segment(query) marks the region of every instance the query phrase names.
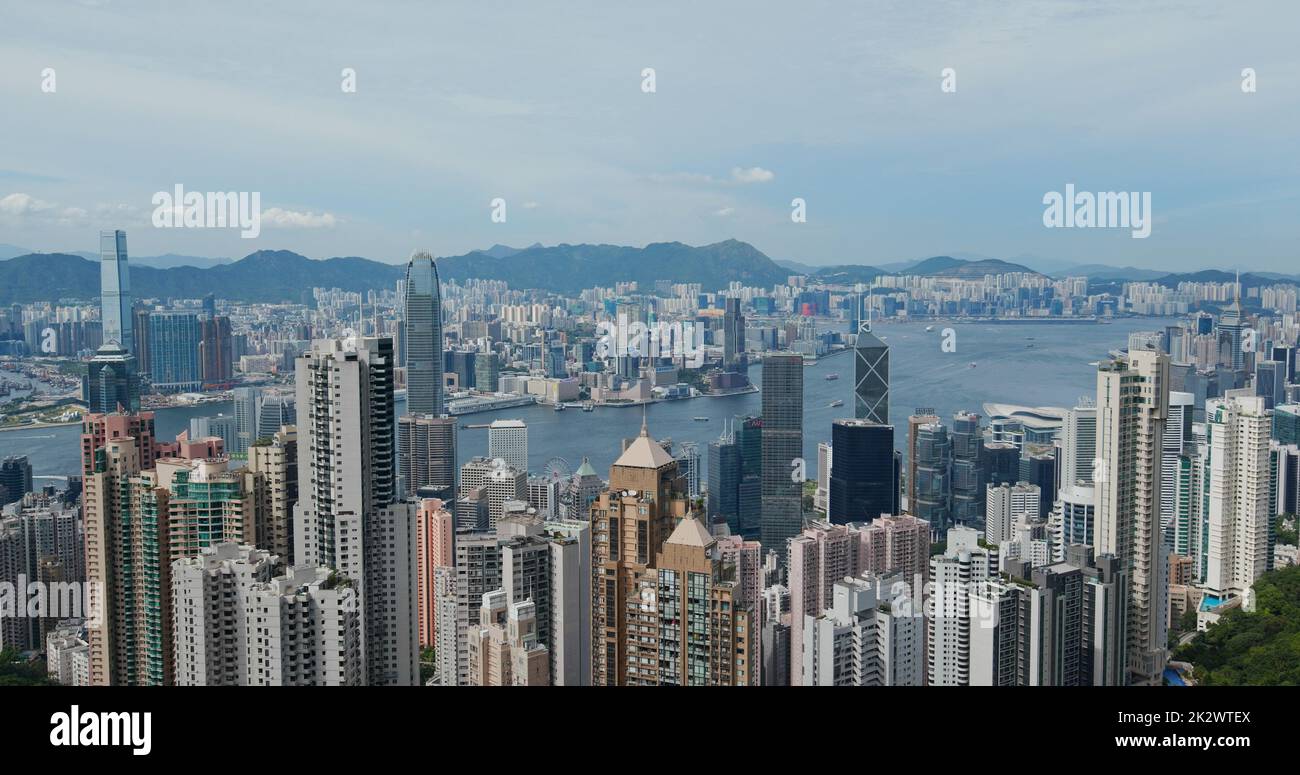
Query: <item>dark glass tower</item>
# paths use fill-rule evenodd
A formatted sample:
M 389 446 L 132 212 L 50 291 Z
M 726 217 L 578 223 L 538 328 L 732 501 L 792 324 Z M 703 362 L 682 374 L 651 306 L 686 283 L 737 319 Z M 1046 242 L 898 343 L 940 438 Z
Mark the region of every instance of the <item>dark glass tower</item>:
M 985 492 L 983 452 L 984 448 L 980 415 L 958 411 L 954 416 L 951 436 L 953 461 L 952 466 L 953 516 L 957 523 L 967 525 L 978 524 L 985 516 Z
M 829 520 L 837 525 L 854 521 L 872 521 L 883 514 L 894 515 L 899 513 L 899 471 L 895 461 L 893 428 L 866 420 L 838 419 L 832 424 L 832 440 L 834 460 L 829 481 Z
M 443 412 L 443 342 L 439 280 L 434 260 L 428 252 L 418 251 L 411 256 L 407 267 L 403 313 L 403 327 L 407 374 L 407 412 L 412 415 L 427 415 L 440 416 Z
M 931 423 L 918 427 L 916 442 L 916 504 L 912 506 L 914 516 L 929 522 L 932 528 L 941 531 L 952 525 L 952 491 L 951 487 L 952 445 L 946 427 L 938 423 Z
M 710 520 L 714 523 L 725 522 L 734 536 L 741 533 L 740 518 L 740 492 L 742 461 L 740 447 L 732 434 L 725 433 L 722 437 L 708 444 L 707 472 L 708 482 L 707 507 Z
M 140 387 L 134 357 L 118 342 L 109 342 L 100 347 L 88 365 L 86 374 L 83 378 L 83 397 L 87 404 L 88 413 L 110 413 L 118 411 L 119 406 L 125 411 L 131 413 L 138 412 L 140 407 Z
M 803 398 L 803 357 L 797 353 L 766 356 L 762 366 L 762 412 L 763 420 L 761 474 L 762 513 L 760 523 L 760 540 L 766 550 L 774 550 L 784 559 L 787 540 L 797 534 L 802 526 L 802 483 L 795 474 L 802 456 Z

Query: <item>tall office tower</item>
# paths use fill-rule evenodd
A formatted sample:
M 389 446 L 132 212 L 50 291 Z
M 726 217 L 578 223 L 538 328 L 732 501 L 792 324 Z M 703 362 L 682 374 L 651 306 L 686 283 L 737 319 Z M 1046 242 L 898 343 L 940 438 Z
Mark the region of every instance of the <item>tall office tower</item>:
M 984 481 L 985 465 L 983 459 L 984 444 L 980 415 L 966 412 L 954 413 L 951 435 L 952 443 L 952 473 L 953 519 L 960 524 L 978 524 L 984 513 Z
M 925 521 L 909 515 L 880 517 L 869 524 L 856 529 L 859 543 L 857 550 L 857 570 L 862 573 L 870 573 L 880 577 L 900 575 L 914 590 L 918 588 L 917 581 L 923 582 L 928 578 L 931 537 L 930 525 Z
M 796 686 L 804 684 L 802 650 L 805 640 L 803 630 L 807 617 L 817 615 L 831 606 L 832 583 L 848 576 L 858 576 L 861 571 L 858 552 L 858 537 L 850 527 L 823 522 L 812 522 L 789 542 L 789 551 L 786 558 L 788 585 L 790 592 L 790 645 L 791 649 L 790 676 L 791 684 Z
M 435 572 L 438 567 L 454 567 L 454 517 L 440 498 L 421 499 L 417 515 L 417 601 L 419 642 L 422 647 L 436 647 L 436 603 Z
M 933 529 L 942 530 L 952 524 L 952 446 L 946 427 L 937 422 L 918 427 L 916 435 L 916 500 L 910 510 L 912 514 L 930 523 Z
M 1205 573 L 1203 585 L 1219 598 L 1244 596 L 1249 593 L 1255 581 L 1267 570 L 1272 549 L 1273 516 L 1269 508 L 1271 480 L 1270 473 L 1269 428 L 1270 422 L 1263 397 L 1230 394 L 1228 398 L 1207 400 L 1208 451 L 1205 514 Z
M 1239 371 L 1245 368 L 1245 353 L 1243 347 L 1243 338 L 1244 324 L 1240 300 L 1240 281 L 1238 280 L 1235 290 L 1233 302 L 1221 313 L 1217 326 L 1217 335 L 1222 339 L 1226 339 L 1230 344 L 1230 354 L 1225 362 L 1234 371 Z
M 457 430 L 455 417 L 416 416 L 407 414 L 398 419 L 398 457 L 404 492 L 407 497 L 415 496 L 425 487 L 442 500 L 453 501 L 456 495 L 456 480 Z
M 357 686 L 365 682 L 360 605 L 355 585 L 326 567 L 296 566 L 281 576 L 274 576 L 280 558 L 247 545 L 226 542 L 209 547 L 195 557 L 175 561 L 172 574 L 177 684 L 191 686 Z
M 150 317 L 149 332 L 150 339 L 151 377 L 154 390 L 165 393 L 186 392 L 198 392 L 201 388 L 202 382 L 199 364 L 199 352 L 200 330 L 198 317 L 189 311 L 154 312 Z
M 634 667 L 639 669 L 639 653 L 631 651 L 638 643 L 637 617 L 628 607 L 635 608 L 642 582 L 658 580 L 656 565 L 658 550 L 672 532 L 675 522 L 691 514 L 692 506 L 686 492 L 686 483 L 677 470 L 677 462 L 651 437 L 644 421 L 640 435 L 630 444 L 610 469 L 609 486 L 591 506 L 592 588 L 592 684 L 597 685 L 627 685 Z
M 928 684 L 932 686 L 962 686 L 974 684 L 980 678 L 981 663 L 977 662 L 981 650 L 973 641 L 987 622 L 979 616 L 981 609 L 972 603 L 972 598 L 983 582 L 996 578 L 997 552 L 981 546 L 980 532 L 970 528 L 956 527 L 947 531 L 946 553 L 930 558 L 930 578 L 933 583 L 933 593 L 926 599 Z M 972 622 L 972 610 L 976 615 Z
M 24 456 L 9 456 L 0 461 L 0 506 L 19 501 L 28 493 L 33 490 L 33 480 L 32 469 L 28 457 Z
M 140 400 L 140 385 L 134 356 L 118 343 L 108 342 L 101 346 L 87 366 L 87 373 L 83 380 L 83 397 L 87 404 L 87 412 L 94 414 L 115 412 L 121 410 L 127 412 L 139 412 Z
M 1095 490 L 1092 485 L 1072 485 L 1061 488 L 1057 502 L 1054 505 L 1050 523 L 1054 536 L 1055 560 L 1064 560 L 1066 547 L 1077 544 L 1091 547 L 1095 539 L 1095 529 L 1096 505 Z
M 432 256 L 424 251 L 416 251 L 411 255 L 407 266 L 403 304 L 403 338 L 407 375 L 407 410 L 409 414 L 440 416 L 444 413 L 443 390 L 443 342 L 441 300 L 438 272 Z
M 882 425 L 889 425 L 890 374 L 889 369 L 889 347 L 871 331 L 870 322 L 863 321 L 856 335 L 854 347 L 855 378 L 854 387 L 854 417 L 875 422 Z
M 1057 475 L 1057 459 L 1054 453 L 1039 445 L 1033 445 L 1037 452 L 1032 452 L 1028 445 L 1021 451 L 1019 467 L 1019 480 L 1040 487 L 1040 507 L 1039 512 L 1045 519 L 1051 512 L 1058 494 Z
M 483 529 L 495 530 L 499 520 L 505 515 L 505 502 L 515 500 L 528 501 L 527 473 L 508 464 L 502 464 L 496 459 L 477 457 L 467 462 L 460 470 L 460 493 L 462 498 L 482 488 L 488 511 L 488 520 Z
M 918 456 L 917 441 L 920 428 L 926 425 L 940 422 L 938 416 L 934 414 L 932 409 L 926 408 L 918 408 L 908 420 L 907 459 L 907 476 L 905 488 L 908 513 L 915 513 L 917 498 L 916 488 L 917 476 L 917 462 Z
M 763 590 L 763 553 L 761 543 L 733 535 L 718 539 L 718 552 L 723 563 L 734 567 L 734 574 L 737 584 L 734 604 L 750 610 L 750 625 L 744 633 L 747 654 L 760 655 L 762 611 L 764 607 Z M 756 686 L 761 685 L 761 659 L 751 658 L 748 662 L 749 675 L 747 685 Z
M 817 485 L 814 496 L 814 510 L 825 516 L 829 510 L 829 498 L 831 470 L 833 461 L 833 445 L 829 442 L 819 442 L 818 447 L 817 474 Z
M 746 372 L 745 355 L 745 318 L 741 311 L 741 299 L 736 297 L 726 297 L 725 302 L 725 308 L 723 322 L 723 345 L 724 349 L 723 360 L 724 371 Z
M 358 338 L 355 342 L 327 339 L 314 342 L 312 350 L 296 360 L 296 403 L 299 416 L 299 497 L 294 518 L 294 557 L 297 563 L 330 567 L 357 584 L 362 605 L 363 659 L 366 683 L 410 685 L 418 679 L 415 504 L 397 501 L 394 446 L 393 353 L 391 338 Z
M 1180 468 L 1180 458 L 1190 449 L 1195 398 L 1193 393 L 1170 391 L 1168 413 L 1162 438 L 1161 457 L 1161 488 L 1165 496 L 1160 503 L 1160 525 L 1164 540 L 1171 545 L 1178 502 L 1176 497 Z
M 1197 445 L 1189 441 L 1186 450 L 1175 459 L 1172 481 L 1162 483 L 1164 498 L 1173 503 L 1170 523 L 1164 532 L 1164 541 L 1173 554 L 1199 560 L 1204 554 L 1200 551 L 1202 543 L 1199 528 L 1204 510 L 1202 484 L 1205 479 L 1205 459 L 1206 449 L 1197 449 Z
M 1101 461 L 1096 470 L 1097 505 L 1094 547 L 1097 554 L 1115 554 L 1129 574 L 1130 594 L 1127 667 L 1134 681 L 1158 684 L 1166 659 L 1166 617 L 1167 605 L 1166 564 L 1160 526 L 1162 436 L 1168 416 L 1168 355 L 1145 349 L 1129 353 L 1127 358 L 1104 362 L 1098 366 L 1097 393 L 1097 456 Z
M 1060 442 L 1061 451 L 1059 488 L 1063 489 L 1067 486 L 1081 484 L 1090 486 L 1093 482 L 1094 461 L 1096 457 L 1097 409 L 1090 401 L 1081 400 L 1079 404 L 1072 409 L 1067 411 L 1061 431 Z
M 522 472 L 528 472 L 528 434 L 526 424 L 521 420 L 494 420 L 489 427 L 489 444 L 488 457 L 494 459 L 502 459 L 509 465 Z
M 986 498 L 985 531 L 986 540 L 991 544 L 1000 545 L 1012 539 L 1018 528 L 1038 521 L 1041 516 L 1040 487 L 1021 481 L 1014 485 L 988 485 Z
M 832 445 L 835 451 L 835 462 L 829 478 L 829 522 L 843 524 L 853 521 L 872 521 L 882 516 L 900 513 L 898 471 L 894 454 L 893 427 L 862 419 L 836 419 L 832 425 Z
M 587 520 L 560 519 L 544 522 L 542 535 L 549 552 L 547 560 L 550 585 L 547 595 L 549 600 L 549 640 L 546 644 L 550 655 L 550 684 L 568 686 L 591 686 L 592 605 L 591 530 Z M 517 564 L 510 549 L 505 563 L 503 587 L 517 600 L 522 599 L 522 585 L 515 581 Z
M 740 532 L 740 490 L 742 462 L 740 448 L 731 433 L 724 433 L 720 438 L 708 444 L 708 462 L 707 513 L 712 524 L 726 524 L 730 533 L 737 536 Z
M 475 388 L 482 392 L 497 392 L 500 373 L 499 358 L 493 351 L 480 351 L 475 359 Z
M 236 424 L 234 416 L 219 415 L 215 417 L 199 417 L 191 418 L 188 434 L 188 438 L 200 441 L 211 439 L 218 439 L 221 443 L 221 454 L 225 454 L 234 443 L 236 435 Z
M 996 485 L 1004 483 L 1016 483 L 1020 478 L 1020 452 L 1015 444 L 1008 442 L 989 442 L 984 445 L 983 457 L 985 464 L 984 481 L 986 485 Z
M 807 614 L 803 631 L 804 643 L 802 649 L 804 686 L 923 686 L 925 681 L 926 637 L 924 618 L 912 609 L 912 600 L 894 594 L 892 587 L 899 577 L 847 578 L 834 582 L 831 606 L 818 615 Z
M 785 556 L 787 540 L 799 532 L 802 521 L 802 482 L 795 474 L 802 463 L 803 423 L 803 357 L 797 354 L 781 354 L 765 357 L 762 367 L 762 408 L 763 422 L 761 468 L 762 512 L 760 526 L 760 541 L 766 549 L 775 550 L 779 556 Z
M 759 540 L 761 533 L 762 494 L 762 441 L 763 419 L 751 416 L 742 419 L 740 427 L 735 430 L 736 442 L 740 448 L 741 460 L 741 476 L 739 488 L 739 534 L 748 539 Z
M 135 574 L 131 540 L 130 480 L 145 468 L 152 467 L 156 453 L 153 412 L 132 415 L 88 415 L 83 419 L 81 440 L 83 485 L 82 501 L 86 554 L 86 573 L 90 610 L 101 612 L 87 624 L 91 686 L 135 683 L 135 659 L 128 659 L 129 621 L 125 607 L 118 593 L 119 586 L 132 584 Z
M 500 589 L 482 594 L 478 625 L 469 629 L 467 641 L 469 671 L 467 684 L 471 686 L 549 686 L 549 655 L 545 645 L 538 640 L 536 607 L 530 600 L 508 604 L 505 591 Z
M 570 480 L 567 519 L 572 521 L 576 520 L 585 521 L 590 517 L 590 506 L 599 496 L 600 492 L 604 489 L 604 483 L 596 473 L 588 459 L 584 456 L 581 464 Z
M 299 470 L 297 430 L 295 426 L 284 426 L 269 437 L 257 440 L 249 447 L 245 476 L 245 489 L 254 494 L 255 524 L 255 545 L 277 555 L 291 568 L 294 564 L 294 512 L 299 496 Z
M 104 343 L 116 342 L 129 353 L 135 353 L 135 342 L 133 331 L 132 299 L 130 289 L 126 236 L 124 231 L 102 231 L 100 235 L 101 275 L 102 338 Z
M 201 378 L 205 386 L 221 386 L 233 380 L 234 345 L 230 318 L 223 316 L 204 317 L 200 321 L 199 357 Z
M 1266 408 L 1271 410 L 1277 405 L 1286 403 L 1286 388 L 1287 380 L 1285 363 L 1273 360 L 1261 360 L 1256 363 L 1254 378 L 1255 394 L 1264 398 Z
M 263 396 L 260 404 L 253 442 L 259 439 L 270 438 L 283 427 L 296 425 L 296 417 L 295 400 L 293 396 L 280 395 Z
M 258 422 L 261 405 L 261 390 L 255 387 L 241 387 L 233 390 L 233 403 L 235 426 L 233 443 L 227 443 L 227 451 L 235 454 L 246 453 L 251 445 L 258 440 Z

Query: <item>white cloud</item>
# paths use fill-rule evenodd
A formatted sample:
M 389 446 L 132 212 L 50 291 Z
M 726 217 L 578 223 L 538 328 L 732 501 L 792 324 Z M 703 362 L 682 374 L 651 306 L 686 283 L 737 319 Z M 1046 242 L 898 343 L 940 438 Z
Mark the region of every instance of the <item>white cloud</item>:
M 338 224 L 339 220 L 334 215 L 327 212 L 319 214 L 286 210 L 279 208 L 270 208 L 263 211 L 261 215 L 263 224 L 270 227 L 317 229 L 322 228 L 332 228 Z
M 775 176 L 772 171 L 760 167 L 743 168 L 737 167 L 732 169 L 731 175 L 733 181 L 743 184 L 762 183 L 771 182 Z
M 26 218 L 50 220 L 63 224 L 81 223 L 87 216 L 87 211 L 79 207 L 63 207 L 57 204 L 36 198 L 29 194 L 19 192 L 0 197 L 0 215 L 12 218 Z
M 735 209 L 731 207 L 724 207 L 714 212 L 714 215 L 720 217 L 727 217 L 735 213 Z

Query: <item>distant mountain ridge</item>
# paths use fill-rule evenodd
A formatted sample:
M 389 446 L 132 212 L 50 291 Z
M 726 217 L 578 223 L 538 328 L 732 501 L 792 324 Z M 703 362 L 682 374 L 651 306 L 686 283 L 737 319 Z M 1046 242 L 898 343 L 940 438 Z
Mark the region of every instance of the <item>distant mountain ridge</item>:
M 652 290 L 658 280 L 698 284 L 712 292 L 738 281 L 751 286 L 767 287 L 785 282 L 790 274 L 749 243 L 731 240 L 693 248 L 680 242 L 650 244 L 643 248 L 608 245 L 582 245 L 534 246 L 518 250 L 502 246 L 483 251 L 437 259 L 438 273 L 443 280 L 501 279 L 514 288 L 536 288 L 570 295 L 594 286 L 612 286 L 619 282 L 636 281 L 643 290 Z M 404 276 L 406 266 L 358 257 L 343 257 L 314 260 L 288 250 L 263 250 L 236 261 L 202 268 L 186 265 L 159 268 L 131 263 L 131 292 L 138 298 L 199 298 L 213 292 L 218 297 L 253 302 L 308 301 L 312 287 L 335 287 L 351 291 L 390 289 Z M 0 262 L 0 303 L 51 301 L 63 298 L 91 299 L 99 295 L 99 268 L 96 261 L 77 254 L 23 254 Z

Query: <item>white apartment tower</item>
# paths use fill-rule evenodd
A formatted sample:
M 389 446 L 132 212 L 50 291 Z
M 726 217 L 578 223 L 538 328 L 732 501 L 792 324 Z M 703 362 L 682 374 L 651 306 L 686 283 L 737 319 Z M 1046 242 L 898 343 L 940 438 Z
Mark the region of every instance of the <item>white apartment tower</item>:
M 1266 411 L 1264 397 L 1235 394 L 1239 391 L 1230 391 L 1227 398 L 1208 400 L 1206 408 L 1207 447 L 1204 524 L 1204 587 L 1221 597 L 1245 595 L 1268 568 L 1270 545 L 1270 414 Z
M 528 442 L 527 427 L 523 420 L 496 420 L 489 425 L 489 458 L 505 460 L 506 464 L 522 472 L 528 472 Z
M 416 504 L 397 501 L 394 442 L 393 349 L 391 338 L 362 338 L 354 340 L 319 340 L 296 363 L 299 460 L 299 499 L 295 509 L 294 560 L 300 565 L 329 567 L 357 586 L 362 605 L 363 658 L 367 683 L 411 685 L 418 679 L 418 639 L 416 551 Z
M 1156 350 L 1136 350 L 1121 358 L 1099 364 L 1097 379 L 1097 413 L 1096 520 L 1094 539 L 1095 555 L 1113 554 L 1122 561 L 1130 582 L 1127 665 L 1132 681 L 1158 684 L 1166 661 L 1167 562 L 1160 528 L 1162 491 L 1162 441 L 1168 414 L 1169 357 Z

